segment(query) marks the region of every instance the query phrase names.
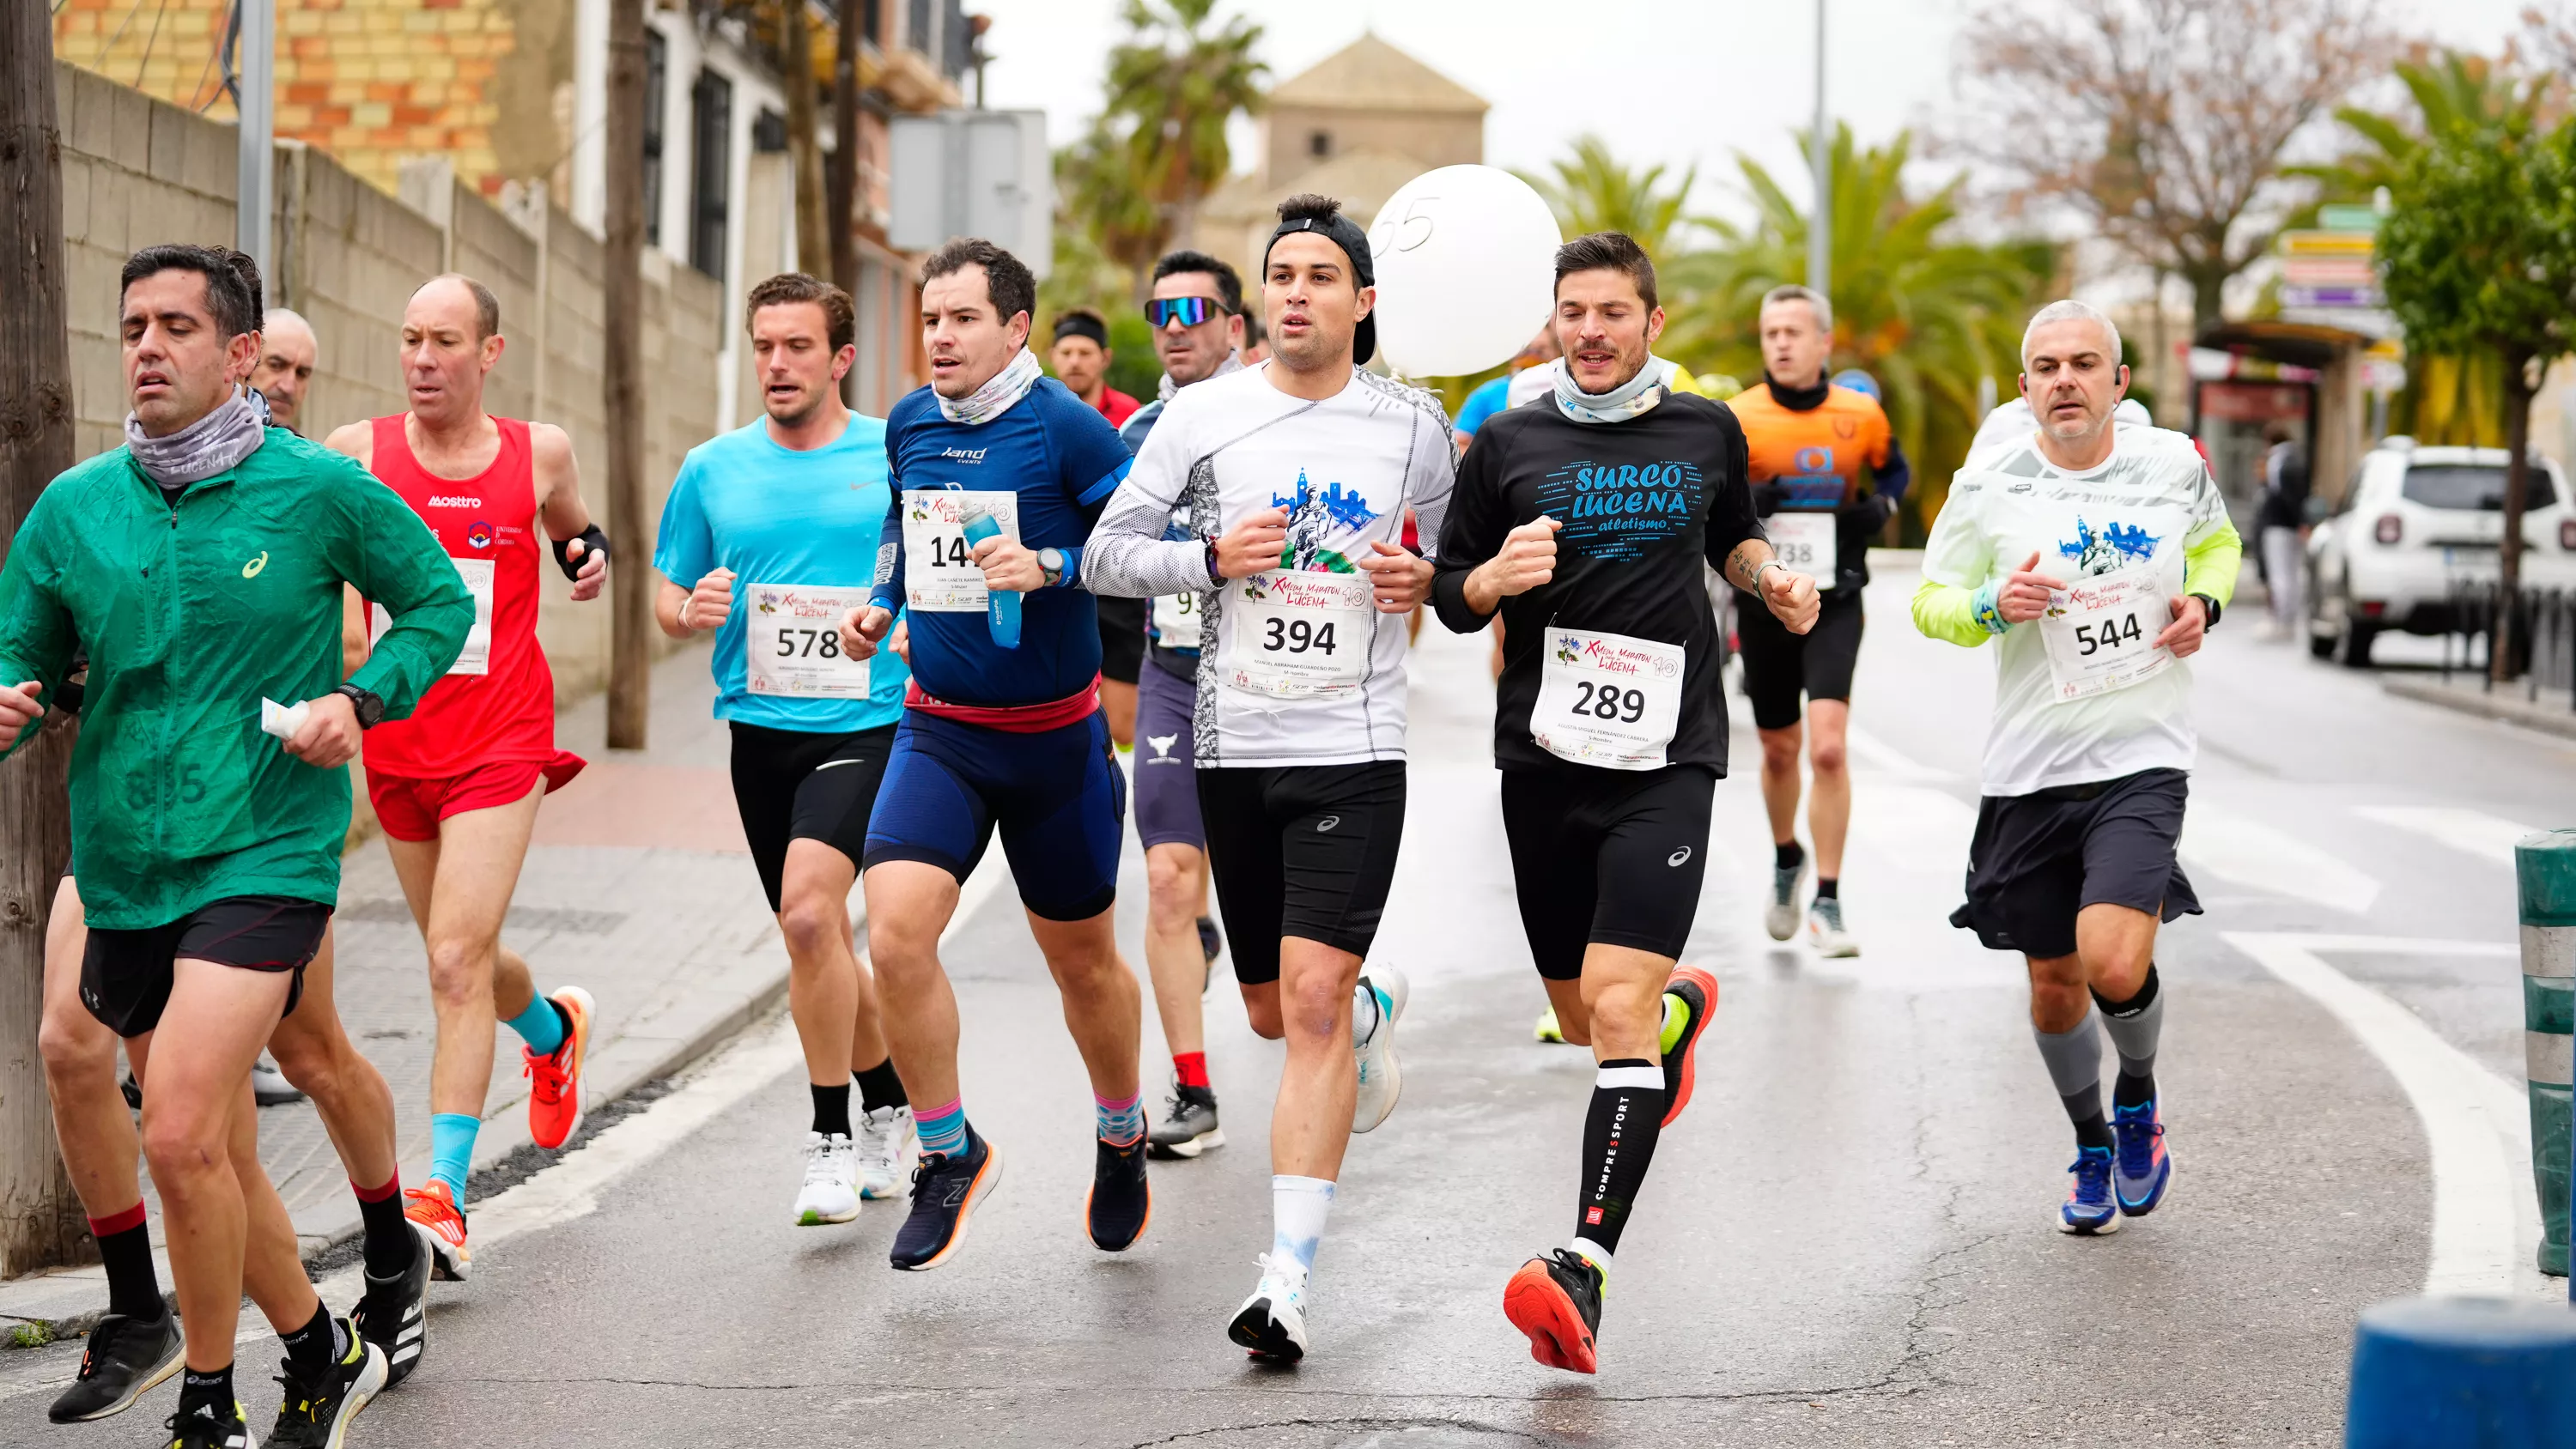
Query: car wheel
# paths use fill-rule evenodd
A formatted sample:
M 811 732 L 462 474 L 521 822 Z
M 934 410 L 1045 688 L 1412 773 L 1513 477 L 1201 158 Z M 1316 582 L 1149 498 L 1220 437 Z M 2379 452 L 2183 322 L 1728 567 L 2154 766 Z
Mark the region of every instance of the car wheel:
M 2378 627 L 2347 614 L 2336 652 L 2337 659 L 2344 667 L 2357 670 L 2369 668 Z
M 2337 641 L 2334 636 L 2316 633 L 2312 627 L 2308 636 L 2308 648 L 2312 658 L 2322 661 L 2331 660 L 2335 654 Z

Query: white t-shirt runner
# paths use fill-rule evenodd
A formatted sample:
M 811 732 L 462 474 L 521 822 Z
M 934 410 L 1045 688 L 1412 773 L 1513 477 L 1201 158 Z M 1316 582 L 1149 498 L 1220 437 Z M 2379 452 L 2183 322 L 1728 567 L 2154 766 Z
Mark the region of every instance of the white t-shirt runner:
M 2112 456 L 2094 469 L 2071 473 L 2047 462 L 2032 436 L 2002 447 L 1956 477 L 1926 546 L 1923 571 L 1931 582 L 1974 590 L 2017 569 L 2036 551 L 2040 570 L 2072 586 L 2053 602 L 2055 616 L 2013 627 L 1991 645 L 1999 652 L 1995 708 L 1982 768 L 1982 793 L 2007 797 L 2059 786 L 2105 781 L 2152 768 L 2191 769 L 2197 756 L 2188 664 L 2151 647 L 2168 620 L 2167 601 L 2183 592 L 2187 550 L 2229 526 L 2223 499 L 2206 463 L 2186 434 L 2116 423 Z
M 1407 703 L 1405 616 L 1378 613 L 1359 563 L 1378 541 L 1400 547 L 1405 508 L 1413 508 L 1426 554 L 1440 529 L 1455 472 L 1446 413 L 1425 393 L 1358 370 L 1338 394 L 1317 403 L 1293 397 L 1271 385 L 1265 364 L 1209 379 L 1176 392 L 1100 519 L 1084 555 L 1083 586 L 1096 594 L 1134 598 L 1188 592 L 1198 600 L 1200 651 L 1194 726 L 1196 762 L 1202 766 L 1328 765 L 1403 759 Z M 1289 538 L 1281 569 L 1214 587 L 1207 580 L 1204 545 L 1252 512 L 1275 507 L 1289 510 Z M 1192 537 L 1166 539 L 1175 516 Z

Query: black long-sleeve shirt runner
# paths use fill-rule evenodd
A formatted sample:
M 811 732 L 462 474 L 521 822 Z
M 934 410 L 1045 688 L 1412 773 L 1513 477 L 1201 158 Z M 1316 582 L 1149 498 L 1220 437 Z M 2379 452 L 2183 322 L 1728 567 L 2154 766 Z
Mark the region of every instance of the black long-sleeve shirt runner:
M 1533 742 L 1530 716 L 1540 693 L 1549 626 L 1609 633 L 1681 647 L 1685 655 L 1680 712 L 1665 760 L 1725 772 L 1728 738 L 1716 629 L 1702 563 L 1719 568 L 1740 543 L 1765 537 L 1750 500 L 1746 439 L 1725 405 L 1682 393 L 1633 418 L 1606 424 L 1575 423 L 1546 402 L 1512 409 L 1487 421 L 1463 459 L 1439 542 L 1432 600 L 1445 626 L 1463 634 L 1486 626 L 1464 597 L 1467 573 L 1497 555 L 1509 531 L 1544 514 L 1561 522 L 1552 581 L 1499 603 L 1505 627 L 1505 664 L 1497 695 L 1495 751 L 1499 767 L 1581 769 Z

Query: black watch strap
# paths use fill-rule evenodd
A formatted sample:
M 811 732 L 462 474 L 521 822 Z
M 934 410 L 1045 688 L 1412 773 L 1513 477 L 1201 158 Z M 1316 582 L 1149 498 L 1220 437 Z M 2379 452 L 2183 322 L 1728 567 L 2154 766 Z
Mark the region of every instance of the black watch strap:
M 354 684 L 343 682 L 334 692 L 348 697 L 353 703 L 358 724 L 362 730 L 369 729 L 382 721 L 385 713 L 385 704 L 381 697 Z
M 2218 625 L 2223 610 L 2220 602 L 2210 595 L 2196 593 L 2189 596 L 2201 600 L 2205 607 L 2205 617 L 2204 628 L 2214 628 Z

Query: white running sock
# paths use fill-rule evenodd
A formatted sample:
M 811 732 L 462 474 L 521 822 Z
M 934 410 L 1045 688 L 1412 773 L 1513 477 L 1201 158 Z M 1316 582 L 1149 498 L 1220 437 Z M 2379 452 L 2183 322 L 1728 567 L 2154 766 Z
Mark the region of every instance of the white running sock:
M 1274 1241 L 1271 1252 L 1275 1262 L 1292 1260 L 1310 1273 L 1336 1190 L 1334 1181 L 1293 1175 L 1273 1175 Z

